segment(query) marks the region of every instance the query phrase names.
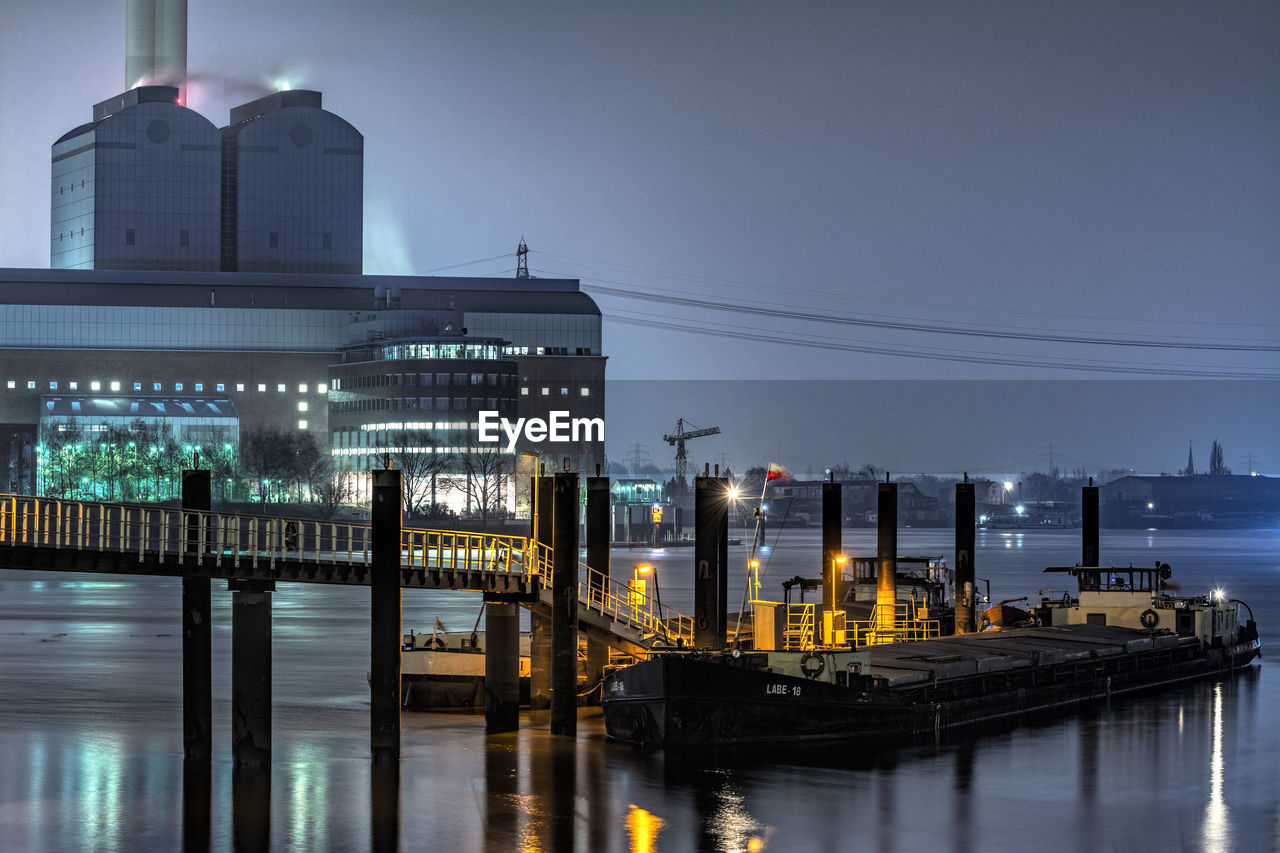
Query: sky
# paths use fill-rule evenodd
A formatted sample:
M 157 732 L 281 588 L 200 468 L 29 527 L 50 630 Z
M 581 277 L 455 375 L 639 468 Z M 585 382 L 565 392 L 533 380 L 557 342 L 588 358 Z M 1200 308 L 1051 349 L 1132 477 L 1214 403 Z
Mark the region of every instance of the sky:
M 190 0 L 188 104 L 221 126 L 230 107 L 283 86 L 323 90 L 326 106 L 365 134 L 366 273 L 509 275 L 523 235 L 534 276 L 579 278 L 604 311 L 604 344 L 612 380 L 1131 380 L 1139 387 L 1172 379 L 1197 380 L 1203 410 L 1221 409 L 1215 379 L 1280 380 L 1280 98 L 1280 5 L 1270 2 L 879 2 L 377 2 Z M 0 266 L 47 266 L 49 144 L 90 117 L 92 104 L 123 90 L 124 2 L 71 1 L 9 8 L 0 37 Z M 1276 403 L 1261 402 L 1236 417 L 1274 420 Z M 980 405 L 964 416 L 974 437 L 989 413 Z M 1280 447 L 1255 448 L 1280 469 Z M 664 420 L 687 415 L 665 405 Z

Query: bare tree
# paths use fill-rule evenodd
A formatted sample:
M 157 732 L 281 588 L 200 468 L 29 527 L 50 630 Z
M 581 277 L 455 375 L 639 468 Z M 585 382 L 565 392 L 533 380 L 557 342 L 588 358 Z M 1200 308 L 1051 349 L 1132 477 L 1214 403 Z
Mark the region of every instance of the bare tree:
M 349 503 L 354 496 L 354 480 L 335 463 L 332 454 L 322 454 L 321 458 L 309 473 L 311 494 L 318 505 L 321 516 L 326 519 L 332 518 L 343 504 Z
M 436 446 L 436 439 L 428 432 L 421 430 L 401 430 L 391 434 L 383 448 L 401 474 L 405 516 L 412 516 L 422 511 L 424 503 L 434 506 L 438 478 L 449 469 L 452 459 L 451 454 L 439 452 Z
M 1227 475 L 1231 474 L 1231 470 L 1224 463 L 1224 458 L 1223 447 L 1217 439 L 1214 439 L 1211 446 L 1209 466 L 1209 475 Z
M 490 516 L 501 515 L 504 505 L 505 490 L 509 487 L 508 476 L 514 467 L 514 457 L 502 451 L 498 445 L 471 441 L 465 451 L 458 455 L 457 471 L 465 476 L 463 484 L 455 487 L 465 489 L 467 511 L 480 517 L 482 530 L 486 529 Z

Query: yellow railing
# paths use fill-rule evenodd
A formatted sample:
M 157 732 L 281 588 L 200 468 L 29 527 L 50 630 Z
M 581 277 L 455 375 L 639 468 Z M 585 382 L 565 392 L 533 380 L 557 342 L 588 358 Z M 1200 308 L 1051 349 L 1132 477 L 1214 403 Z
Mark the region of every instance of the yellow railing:
M 660 607 L 654 597 L 636 590 L 580 562 L 578 590 L 579 605 L 621 622 L 637 630 L 643 634 L 660 638 L 672 644 L 680 642 L 692 647 L 694 635 L 693 618 L 665 605 Z M 549 578 L 545 583 L 549 587 Z
M 940 624 L 938 620 L 915 618 L 913 605 L 905 603 L 893 605 L 875 605 L 869 620 L 852 620 L 847 623 L 849 640 L 854 647 L 931 639 L 940 636 Z
M 791 651 L 804 651 L 813 648 L 815 605 L 812 603 L 786 604 L 786 619 L 783 636 L 784 649 Z
M 331 565 L 367 565 L 372 559 L 372 529 L 370 525 L 312 519 L 266 517 L 143 505 L 62 500 L 0 494 L 0 544 L 134 555 L 140 563 L 149 557 L 194 554 L 198 566 L 210 561 L 223 568 L 270 568 L 283 559 Z M 528 576 L 544 572 L 547 561 L 546 549 L 533 549 L 527 537 L 447 531 L 404 529 L 400 545 L 402 567 L 461 571 L 513 573 Z

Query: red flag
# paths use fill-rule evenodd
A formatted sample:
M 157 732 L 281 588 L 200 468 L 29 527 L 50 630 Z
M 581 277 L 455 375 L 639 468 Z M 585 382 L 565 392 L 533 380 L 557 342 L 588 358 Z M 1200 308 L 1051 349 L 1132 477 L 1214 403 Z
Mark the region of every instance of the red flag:
M 792 479 L 790 472 L 782 466 L 771 462 L 768 466 L 766 477 L 766 482 L 770 482 L 776 480 L 788 480 Z

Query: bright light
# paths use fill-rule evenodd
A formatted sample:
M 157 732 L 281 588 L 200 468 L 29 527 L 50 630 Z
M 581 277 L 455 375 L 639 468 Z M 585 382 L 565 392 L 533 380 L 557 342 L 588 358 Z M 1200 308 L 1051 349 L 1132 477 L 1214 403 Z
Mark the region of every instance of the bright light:
M 754 570 L 759 567 L 759 560 L 752 559 L 749 564 L 750 568 Z
M 1150 510 L 1154 508 L 1154 504 L 1152 502 L 1148 502 L 1147 505 L 1147 509 Z
M 1023 514 L 1025 509 L 1023 505 L 1017 505 L 1015 508 L 1015 512 L 1020 516 Z
M 1003 485 L 1006 491 L 1012 491 L 1014 485 L 1012 481 L 1005 481 Z
M 835 562 L 838 564 L 845 564 L 848 560 L 847 555 L 841 554 L 835 557 Z
M 1213 598 L 1219 601 L 1224 601 L 1226 598 L 1226 594 L 1224 588 L 1215 588 L 1212 594 Z
M 738 500 L 740 494 L 739 489 L 735 486 L 731 486 L 728 491 L 728 497 L 732 500 Z
M 766 504 L 761 504 L 760 508 L 761 512 L 767 512 L 768 510 L 768 505 Z
M 642 564 L 635 567 L 636 571 L 643 574 L 647 573 L 653 570 L 653 566 L 649 564 Z
M 980 516 L 979 517 L 979 522 L 984 524 L 987 522 L 988 516 L 986 515 L 982 515 Z

